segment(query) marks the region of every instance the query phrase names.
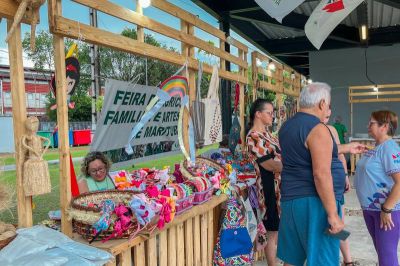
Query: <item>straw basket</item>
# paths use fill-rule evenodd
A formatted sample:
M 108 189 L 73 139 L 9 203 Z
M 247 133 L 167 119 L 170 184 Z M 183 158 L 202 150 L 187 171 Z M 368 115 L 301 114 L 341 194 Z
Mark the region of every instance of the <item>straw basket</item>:
M 207 158 L 201 157 L 196 157 L 196 161 L 195 164 L 197 165 L 204 164 L 213 168 L 219 171 L 222 170 L 227 171 L 224 166 L 223 166 L 219 164 L 213 160 Z M 191 179 L 197 176 L 196 173 L 191 170 L 189 166 L 188 161 L 185 160 L 185 161 L 181 163 L 180 171 L 185 179 Z
M 116 204 L 130 201 L 132 197 L 137 192 L 129 191 L 108 190 L 104 191 L 100 191 L 85 193 L 80 195 L 72 200 L 69 212 L 69 218 L 73 220 L 73 227 L 75 231 L 89 241 L 93 240 L 95 233 L 92 225 L 100 219 L 101 213 L 100 203 L 107 199 L 113 200 Z M 122 236 L 118 236 L 117 238 L 127 238 L 138 229 L 138 224 L 136 220 L 132 220 L 132 225 L 124 232 Z M 96 240 L 100 240 L 105 239 L 112 234 L 112 228 L 102 232 L 97 236 Z

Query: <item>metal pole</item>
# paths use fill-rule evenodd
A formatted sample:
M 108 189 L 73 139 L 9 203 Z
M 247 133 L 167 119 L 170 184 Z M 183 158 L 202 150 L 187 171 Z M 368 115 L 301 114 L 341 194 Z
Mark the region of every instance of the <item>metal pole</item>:
M 97 111 L 96 108 L 96 104 L 98 97 L 100 93 L 100 66 L 99 61 L 98 46 L 96 45 L 91 45 L 90 47 L 91 65 L 91 83 L 92 105 L 92 130 L 96 130 L 96 125 L 98 117 Z M 97 12 L 95 9 L 91 8 L 89 9 L 90 19 L 90 25 L 97 28 L 98 24 L 97 23 Z

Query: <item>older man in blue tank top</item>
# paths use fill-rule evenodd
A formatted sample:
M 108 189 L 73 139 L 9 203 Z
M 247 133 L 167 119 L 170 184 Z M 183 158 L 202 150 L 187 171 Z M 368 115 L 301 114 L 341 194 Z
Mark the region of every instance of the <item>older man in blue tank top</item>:
M 328 266 L 339 266 L 339 240 L 328 235 L 326 231 L 335 234 L 343 230 L 344 225 L 340 217 L 340 201 L 342 200 L 345 187 L 345 173 L 342 165 L 338 158 L 338 153 L 362 153 L 366 147 L 358 143 L 336 145 L 332 135 L 326 125 L 321 122 L 326 117 L 330 107 L 330 86 L 324 83 L 311 83 L 301 91 L 299 103 L 300 109 L 298 113 L 284 124 L 279 132 L 279 142 L 281 147 L 283 168 L 281 175 L 281 218 L 278 237 L 278 257 L 284 261 L 286 265 L 303 265 L 306 260 L 308 265 L 313 266 L 321 265 Z

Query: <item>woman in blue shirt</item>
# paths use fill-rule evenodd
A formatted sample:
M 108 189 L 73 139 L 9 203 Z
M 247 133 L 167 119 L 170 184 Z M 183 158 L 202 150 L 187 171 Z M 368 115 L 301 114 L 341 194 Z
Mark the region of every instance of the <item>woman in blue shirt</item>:
M 400 236 L 400 147 L 392 138 L 397 128 L 398 118 L 394 112 L 388 111 L 376 111 L 371 114 L 370 120 L 368 126 L 368 133 L 376 142 L 376 146 L 364 154 L 357 164 L 355 179 L 355 185 L 359 201 L 363 210 L 364 219 L 369 232 L 373 240 L 374 245 L 377 252 L 380 266 L 398 266 L 397 248 Z

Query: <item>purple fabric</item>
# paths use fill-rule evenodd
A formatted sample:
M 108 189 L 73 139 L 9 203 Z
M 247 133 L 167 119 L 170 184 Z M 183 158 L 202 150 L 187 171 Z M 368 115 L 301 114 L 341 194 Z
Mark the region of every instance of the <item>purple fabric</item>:
M 390 230 L 386 231 L 380 228 L 380 211 L 372 211 L 364 210 L 363 213 L 365 222 L 369 232 L 373 240 L 374 245 L 377 252 L 380 266 L 399 266 L 397 252 L 398 243 L 400 238 L 400 211 L 396 211 L 392 212 L 392 220 L 394 224 L 394 228 Z
M 249 188 L 249 198 L 252 208 L 257 209 L 259 208 L 259 205 L 257 197 L 257 189 L 255 185 L 251 185 Z

